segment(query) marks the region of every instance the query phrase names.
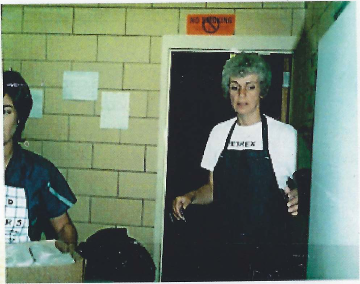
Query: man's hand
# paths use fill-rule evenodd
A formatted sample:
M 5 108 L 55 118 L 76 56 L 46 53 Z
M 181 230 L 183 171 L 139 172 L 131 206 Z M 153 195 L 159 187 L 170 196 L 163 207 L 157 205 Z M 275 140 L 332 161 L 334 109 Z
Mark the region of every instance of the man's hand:
M 287 204 L 288 208 L 288 212 L 292 214 L 290 215 L 297 216 L 298 214 L 298 190 L 296 189 L 292 189 L 292 191 L 289 187 L 285 187 L 284 191 L 287 196 L 288 196 L 289 200 Z

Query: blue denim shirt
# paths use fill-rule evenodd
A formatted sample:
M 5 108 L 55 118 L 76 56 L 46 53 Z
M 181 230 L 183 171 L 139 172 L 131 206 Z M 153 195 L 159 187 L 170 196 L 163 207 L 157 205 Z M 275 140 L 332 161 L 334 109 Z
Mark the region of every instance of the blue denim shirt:
M 50 161 L 34 153 L 24 149 L 20 145 L 15 145 L 13 155 L 9 163 L 5 173 L 5 185 L 20 188 L 24 188 L 27 201 L 29 224 L 29 237 L 31 241 L 39 240 L 44 229 L 43 224 L 50 219 L 60 216 L 66 212 L 72 205 L 76 203 L 76 198 L 62 174 L 59 171 Z

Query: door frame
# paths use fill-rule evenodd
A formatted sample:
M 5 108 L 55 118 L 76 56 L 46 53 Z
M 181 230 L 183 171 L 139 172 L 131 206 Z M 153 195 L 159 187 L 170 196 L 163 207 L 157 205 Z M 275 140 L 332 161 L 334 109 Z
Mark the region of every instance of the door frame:
M 158 143 L 157 150 L 157 175 L 156 198 L 154 230 L 154 260 L 156 267 L 156 281 L 160 281 L 162 268 L 163 237 L 164 233 L 164 217 L 167 169 L 168 135 L 168 118 L 169 106 L 170 84 L 171 52 L 181 50 L 185 51 L 204 52 L 233 52 L 237 53 L 241 51 L 249 52 L 253 51 L 262 54 L 277 53 L 292 54 L 297 44 L 299 38 L 295 36 L 202 36 L 198 36 L 176 35 L 178 36 L 162 36 L 162 43 L 161 66 L 160 80 L 159 117 Z

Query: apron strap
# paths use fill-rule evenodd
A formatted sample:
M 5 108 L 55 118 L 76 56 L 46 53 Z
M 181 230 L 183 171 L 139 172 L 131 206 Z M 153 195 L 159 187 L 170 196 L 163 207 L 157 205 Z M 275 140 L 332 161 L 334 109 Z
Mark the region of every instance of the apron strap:
M 237 120 L 235 120 L 235 121 L 231 127 L 229 132 L 224 146 L 222 152 L 227 148 L 228 148 L 228 146 L 230 142 L 231 137 L 234 130 L 235 126 L 237 122 Z
M 268 127 L 267 120 L 264 114 L 261 115 L 262 127 L 262 133 L 263 147 L 263 151 L 264 149 L 269 156 L 268 141 Z
M 263 151 L 264 149 L 269 156 L 268 141 L 268 127 L 267 120 L 264 114 L 261 114 L 262 130 L 263 149 Z M 227 149 L 230 142 L 230 140 L 236 124 L 237 122 L 237 118 L 231 127 L 229 132 L 227 136 L 227 138 L 222 151 L 221 153 L 223 153 L 224 150 Z

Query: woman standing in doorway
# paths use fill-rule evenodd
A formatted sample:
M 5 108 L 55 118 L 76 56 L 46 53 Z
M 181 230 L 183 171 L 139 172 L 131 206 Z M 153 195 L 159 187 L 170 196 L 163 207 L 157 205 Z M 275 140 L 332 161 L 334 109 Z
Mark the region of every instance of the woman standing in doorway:
M 286 183 L 295 171 L 296 166 L 297 136 L 295 129 L 291 126 L 280 122 L 261 113 L 260 109 L 261 101 L 267 94 L 271 81 L 271 72 L 267 63 L 259 55 L 242 53 L 228 60 L 223 68 L 222 79 L 222 85 L 225 96 L 230 96 L 231 105 L 236 113 L 236 117 L 215 126 L 211 132 L 203 156 L 201 166 L 209 171 L 209 182 L 200 188 L 178 197 L 173 202 L 173 214 L 179 220 L 184 219 L 183 212 L 190 204 L 205 204 L 214 203 L 219 219 L 214 222 L 218 231 L 221 227 L 222 237 L 219 243 L 222 252 L 217 263 L 218 276 L 216 280 L 268 280 L 281 278 L 278 274 L 286 258 L 284 246 L 287 242 L 287 219 L 292 215 L 296 216 L 298 211 L 298 193 L 297 189 L 290 190 Z M 266 267 L 266 274 L 261 267 Z

